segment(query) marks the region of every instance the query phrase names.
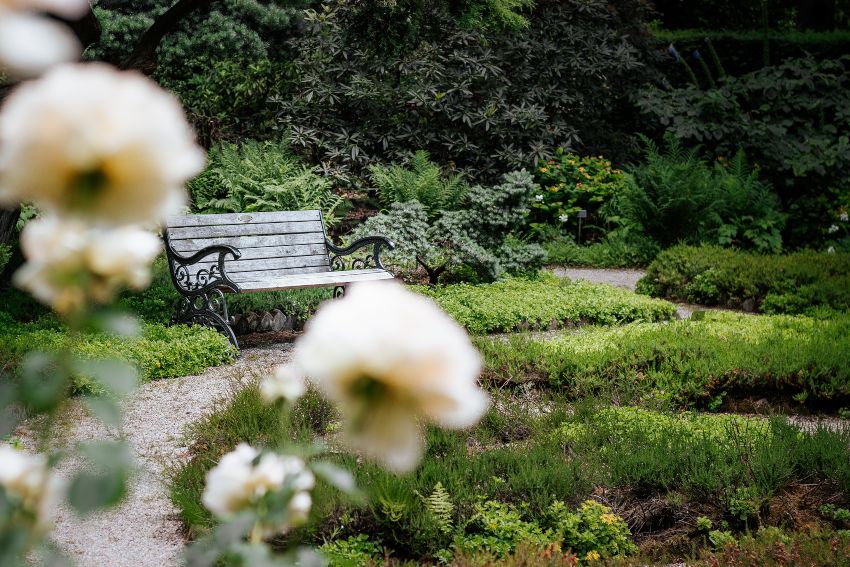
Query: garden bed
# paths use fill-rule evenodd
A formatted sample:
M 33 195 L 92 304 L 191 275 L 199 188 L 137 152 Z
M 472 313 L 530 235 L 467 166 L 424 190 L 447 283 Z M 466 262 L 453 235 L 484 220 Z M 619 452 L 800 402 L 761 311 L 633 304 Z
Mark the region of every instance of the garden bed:
M 773 419 L 693 413 L 675 414 L 628 407 L 604 407 L 591 399 L 575 405 L 560 395 L 523 388 L 494 393 L 494 405 L 478 426 L 460 433 L 428 429 L 428 451 L 422 466 L 412 475 L 397 476 L 352 455 L 337 453 L 336 461 L 354 471 L 359 485 L 367 494 L 370 505 L 359 508 L 322 483 L 316 489 L 312 526 L 294 531 L 287 541 L 323 546 L 335 565 L 364 564 L 369 558 L 380 563 L 385 555 L 400 560 L 435 563 L 456 558 L 460 564 L 477 564 L 535 547 L 534 555 L 545 557 L 572 549 L 584 563 L 588 557 L 638 553 L 642 560 L 684 559 L 721 548 L 749 530 L 779 527 L 789 531 L 814 529 L 828 533 L 843 526 L 824 505 L 845 509 L 850 501 L 850 431 L 835 431 L 822 427 L 805 434 L 782 418 Z M 225 408 L 193 428 L 190 462 L 173 473 L 172 497 L 193 536 L 207 532 L 215 523 L 200 501 L 205 472 L 240 440 L 259 445 L 284 437 L 305 440 L 321 437 L 335 449 L 335 410 L 312 392 L 300 401 L 289 423 L 280 424 L 273 409 L 263 403 L 255 387 L 238 394 Z

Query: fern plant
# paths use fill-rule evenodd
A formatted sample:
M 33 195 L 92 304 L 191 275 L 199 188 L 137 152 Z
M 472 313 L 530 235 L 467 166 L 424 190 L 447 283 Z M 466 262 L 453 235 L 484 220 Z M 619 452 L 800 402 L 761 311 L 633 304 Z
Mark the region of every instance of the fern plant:
M 430 495 L 423 497 L 424 504 L 434 520 L 438 528 L 442 533 L 447 534 L 451 533 L 453 529 L 453 517 L 454 507 L 449 494 L 442 484 L 438 481 Z
M 200 213 L 225 213 L 317 209 L 322 211 L 326 224 L 332 226 L 339 220 L 338 211 L 344 200 L 333 192 L 331 181 L 302 164 L 298 158 L 289 151 L 285 143 L 248 140 L 241 144 L 223 143 L 210 150 L 208 167 L 201 175 L 188 183 L 194 210 Z
M 370 167 L 371 179 L 377 188 L 382 204 L 387 207 L 396 202 L 400 203 L 416 200 L 425 206 L 429 218 L 433 219 L 443 210 L 456 210 L 463 202 L 470 188 L 460 174 L 445 175 L 439 166 L 431 161 L 428 152 L 420 150 L 415 153 L 406 167 L 395 165 L 388 167 L 375 165 Z

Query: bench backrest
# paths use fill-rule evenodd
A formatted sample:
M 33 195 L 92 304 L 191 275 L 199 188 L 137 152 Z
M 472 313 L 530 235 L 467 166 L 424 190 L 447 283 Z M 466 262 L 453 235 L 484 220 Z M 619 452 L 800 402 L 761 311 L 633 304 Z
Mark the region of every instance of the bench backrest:
M 182 255 L 190 255 L 208 246 L 217 245 L 231 245 L 242 253 L 240 260 L 227 259 L 226 263 L 227 273 L 236 283 L 263 279 L 273 276 L 328 272 L 330 268 L 325 231 L 320 210 L 268 212 L 175 216 L 168 217 L 166 224 L 169 240 L 174 249 Z M 201 269 L 210 267 L 217 260 L 214 256 L 196 266 Z

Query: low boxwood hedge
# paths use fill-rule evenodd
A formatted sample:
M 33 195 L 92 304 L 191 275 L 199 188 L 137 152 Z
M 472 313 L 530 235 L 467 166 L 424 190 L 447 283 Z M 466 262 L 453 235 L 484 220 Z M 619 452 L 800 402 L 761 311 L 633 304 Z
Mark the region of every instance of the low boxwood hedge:
M 677 246 L 660 253 L 647 269 L 646 276 L 638 282 L 637 292 L 668 299 L 772 313 L 811 313 L 819 309 L 850 311 L 850 253 L 821 253 L 806 251 L 785 255 L 764 255 L 744 252 L 713 246 Z
M 648 298 L 608 285 L 562 279 L 552 275 L 542 273 L 537 279 L 508 278 L 491 284 L 458 284 L 431 288 L 417 287 L 417 291 L 434 299 L 438 305 L 473 334 L 508 332 L 526 329 L 545 329 L 584 324 L 617 324 L 638 321 L 660 321 L 673 319 L 676 313 L 675 306 L 667 302 Z

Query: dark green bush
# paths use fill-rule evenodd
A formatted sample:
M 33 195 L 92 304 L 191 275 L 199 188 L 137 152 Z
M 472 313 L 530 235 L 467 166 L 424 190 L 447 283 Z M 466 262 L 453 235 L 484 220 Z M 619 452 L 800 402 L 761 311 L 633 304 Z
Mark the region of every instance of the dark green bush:
M 650 295 L 688 302 L 760 311 L 767 313 L 805 313 L 820 307 L 843 311 L 850 311 L 850 253 L 820 253 L 806 251 L 785 255 L 761 255 L 709 246 L 694 247 L 677 246 L 660 253 L 648 268 L 646 275 L 638 284 L 639 291 Z
M 795 220 L 788 227 L 786 241 L 795 246 L 810 245 L 823 239 L 836 205 L 847 202 L 821 202 L 817 197 L 829 191 L 846 196 L 848 185 L 844 172 L 850 168 L 850 115 L 846 111 L 850 103 L 850 57 L 846 56 L 837 59 L 817 61 L 810 57 L 792 60 L 739 77 L 720 78 L 717 88 L 705 90 L 692 86 L 667 90 L 653 88 L 640 93 L 638 104 L 651 123 L 689 144 L 701 144 L 714 156 L 730 156 L 742 148 L 749 158 L 761 166 L 761 175 L 773 185 Z
M 779 202 L 768 186 L 758 179 L 758 170 L 749 167 L 742 152 L 738 152 L 730 160 L 720 159 L 712 166 L 704 160 L 698 149 L 686 149 L 674 137 L 666 136 L 664 149 L 660 149 L 651 141 L 644 138 L 645 152 L 644 161 L 633 168 L 625 189 L 615 195 L 607 212 L 608 219 L 620 225 L 620 230 L 630 234 L 641 234 L 654 240 L 663 248 L 682 242 L 691 244 L 708 243 L 739 246 L 767 252 L 780 251 L 782 244 L 780 232 L 785 222 L 785 216 L 779 212 Z
M 671 303 L 643 298 L 625 290 L 606 285 L 558 278 L 552 275 L 542 275 L 536 280 L 509 278 L 495 283 L 478 285 L 460 284 L 430 288 L 416 288 L 422 293 L 434 299 L 439 306 L 474 334 L 515 331 L 529 328 L 536 329 L 575 325 L 586 323 L 611 324 L 639 321 L 665 321 L 674 318 L 675 308 Z
M 481 34 L 459 24 L 456 17 L 437 8 L 420 20 L 414 20 L 415 29 L 398 41 L 374 42 L 396 28 L 397 16 L 381 31 L 364 30 L 350 12 L 359 10 L 357 3 L 341 3 L 325 12 L 309 15 L 305 37 L 295 40 L 299 55 L 294 61 L 297 77 L 296 93 L 279 101 L 282 125 L 290 129 L 292 147 L 306 151 L 314 161 L 326 162 L 332 169 L 360 174 L 369 164 L 399 162 L 423 148 L 440 164 L 453 163 L 477 182 L 492 182 L 502 173 L 530 165 L 559 146 L 568 149 L 584 147 L 595 153 L 612 148 L 621 152 L 628 145 L 629 121 L 634 115 L 627 100 L 636 82 L 646 79 L 649 37 L 643 30 L 648 4 L 637 0 L 601 2 L 540 0 L 528 13 L 529 27 L 521 31 Z
M 544 380 L 562 388 L 574 397 L 602 394 L 614 396 L 618 399 L 658 400 L 682 406 L 719 407 L 726 392 L 820 402 L 841 403 L 850 399 L 850 369 L 846 363 L 850 340 L 850 316 L 842 315 L 830 320 L 784 316 L 763 316 L 710 312 L 703 317 L 664 324 L 642 323 L 620 327 L 588 328 L 550 340 L 518 336 L 506 341 L 482 338 L 476 341 L 484 356 L 488 374 L 499 380 Z

